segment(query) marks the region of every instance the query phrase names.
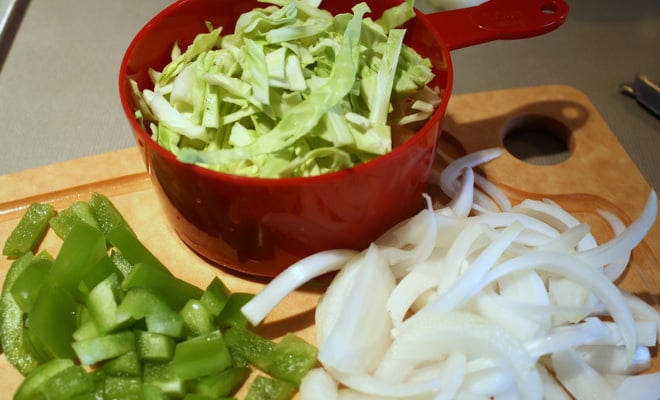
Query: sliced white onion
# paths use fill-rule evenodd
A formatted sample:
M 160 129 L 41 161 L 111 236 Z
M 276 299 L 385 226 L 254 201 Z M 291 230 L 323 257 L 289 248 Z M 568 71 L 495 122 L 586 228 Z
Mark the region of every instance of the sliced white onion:
M 584 319 L 589 314 L 598 309 L 598 300 L 590 290 L 582 284 L 571 279 L 562 277 L 553 276 L 548 278 L 548 293 L 552 303 L 567 309 L 574 308 L 575 312 L 566 313 L 555 315 L 554 325 L 559 325 L 565 322 L 573 323 L 577 323 Z
M 347 387 L 368 395 L 373 395 L 388 398 L 410 398 L 416 396 L 434 394 L 441 390 L 442 383 L 438 378 L 423 382 L 417 382 L 405 383 L 380 380 L 369 374 L 351 374 L 333 370 L 332 368 L 327 368 L 333 377 Z
M 634 399 L 639 400 L 657 400 L 660 392 L 660 372 L 655 372 L 655 373 L 643 375 L 635 375 L 626 377 L 616 390 L 617 399 L 620 400 Z
M 572 325 L 557 327 L 546 335 L 533 340 L 527 341 L 524 345 L 532 357 L 539 358 L 545 355 L 570 349 L 586 344 L 590 344 L 609 335 L 610 331 L 604 323 L 596 318 L 589 318 L 583 323 Z
M 631 252 L 643 239 L 654 223 L 657 213 L 658 201 L 656 192 L 651 190 L 643 210 L 639 217 L 627 228 L 623 232 L 607 242 L 595 248 L 576 253 L 578 257 L 593 265 L 598 265 L 603 266 L 619 260 L 621 256 Z
M 648 369 L 651 365 L 651 357 L 649 349 L 644 346 L 638 346 L 635 351 L 631 361 L 627 359 L 627 351 L 623 346 L 607 345 L 588 345 L 578 347 L 575 349 L 582 359 L 595 370 L 602 374 L 609 374 L 632 375 L 640 373 Z
M 538 400 L 542 397 L 540 386 L 540 378 L 535 366 L 536 361 L 529 355 L 520 342 L 503 327 L 474 314 L 461 312 L 427 312 L 416 314 L 417 318 L 410 318 L 402 326 L 395 340 L 385 355 L 374 375 L 384 381 L 402 381 L 422 362 L 434 359 L 444 354 L 459 352 L 497 360 L 503 368 L 514 375 L 521 398 Z
M 300 394 L 302 398 L 322 400 L 337 400 L 339 397 L 339 390 L 338 383 L 322 368 L 314 368 L 307 373 L 302 380 L 299 389 Z
M 406 315 L 418 298 L 427 291 L 437 286 L 438 282 L 438 278 L 425 270 L 428 268 L 420 268 L 418 267 L 403 278 L 393 290 L 385 306 L 388 311 L 393 324 L 395 328 L 401 325 Z
M 486 274 L 499 259 L 509 245 L 523 229 L 522 225 L 515 223 L 508 227 L 494 240 L 479 255 L 471 265 L 452 285 L 446 292 L 440 294 L 424 309 L 410 318 L 413 318 L 427 311 L 448 311 L 452 310 L 467 300 L 475 293 L 475 289 L 483 279 Z
M 471 371 L 467 374 L 462 388 L 461 395 L 466 392 L 478 397 L 489 399 L 493 398 L 500 399 L 520 399 L 515 380 L 511 374 L 496 366 L 492 366 L 487 368 L 482 368 L 478 370 Z
M 386 303 L 395 285 L 395 279 L 388 268 L 384 268 L 383 256 L 376 245 L 371 245 L 367 251 L 362 264 L 357 272 L 355 278 L 358 283 L 353 285 L 347 297 L 344 309 L 337 319 L 336 323 L 331 328 L 319 352 L 318 359 L 327 368 L 350 374 L 357 374 L 368 373 L 374 370 L 391 342 L 390 332 L 392 325 L 389 315 L 382 305 Z
M 628 266 L 631 256 L 630 252 L 622 254 L 618 259 L 611 262 L 605 266 L 604 271 L 610 280 L 615 281 L 620 278 Z M 601 210 L 599 210 L 599 213 L 608 223 L 616 236 L 622 234 L 626 227 L 622 220 L 612 213 Z
M 571 394 L 575 399 L 586 399 L 615 400 L 616 396 L 615 391 L 603 377 L 589 366 L 574 350 L 566 350 L 561 352 L 553 353 L 551 357 L 552 361 L 552 365 L 558 379 L 561 383 Z
M 329 272 L 337 270 L 358 253 L 353 250 L 330 250 L 314 254 L 295 263 L 277 276 L 261 291 L 252 299 L 243 306 L 241 310 L 251 324 L 258 325 L 268 314 L 274 308 L 290 293 L 304 284 L 317 277 Z
M 660 313 L 654 307 L 640 299 L 640 298 L 622 289 L 619 289 L 623 296 L 626 303 L 635 317 L 642 320 L 655 322 L 657 327 L 657 338 L 659 344 L 660 342 Z
M 411 267 L 422 262 L 428 258 L 432 252 L 436 241 L 437 229 L 436 216 L 432 209 L 430 198 L 426 196 L 427 203 L 427 209 L 421 211 L 412 219 L 422 220 L 416 224 L 424 229 L 419 233 L 416 241 L 414 238 L 408 238 L 408 246 L 404 249 L 389 247 L 382 247 L 383 256 L 387 258 L 387 265 L 390 265 L 395 276 L 399 277 L 410 271 Z M 410 243 L 414 243 L 411 248 Z
M 565 390 L 557 381 L 553 375 L 542 365 L 539 368 L 539 372 L 543 385 L 543 395 L 545 400 L 573 400 L 569 394 Z
M 484 290 L 476 295 L 473 302 L 475 311 L 486 318 L 502 326 L 506 326 L 509 331 L 520 340 L 527 340 L 544 334 L 548 328 L 546 321 L 542 321 L 536 318 L 529 318 L 527 314 L 518 313 L 516 309 L 509 307 L 507 303 L 501 300 L 501 296 L 489 290 Z
M 569 278 L 590 289 L 604 304 L 615 321 L 619 325 L 622 337 L 628 350 L 628 355 L 631 359 L 637 346 L 637 338 L 634 319 L 621 294 L 613 283 L 597 270 L 572 256 L 556 253 L 534 253 L 520 256 L 514 259 L 506 261 L 490 272 L 483 282 L 483 286 L 496 280 L 500 277 L 516 271 L 532 269 L 539 269 L 555 273 Z
M 465 217 L 469 216 L 475 202 L 475 198 L 479 196 L 479 192 L 474 188 L 475 175 L 471 167 L 464 170 L 459 190 L 456 196 L 452 199 L 448 205 L 457 217 Z
M 472 168 L 478 165 L 485 163 L 498 157 L 505 151 L 501 148 L 492 148 L 470 153 L 453 161 L 441 172 L 439 185 L 444 193 L 453 198 L 457 196 L 457 180 L 460 175 L 462 170 L 468 168 Z
M 364 251 L 323 256 L 301 262 L 285 283 L 272 280 L 273 292 L 255 296 L 258 312 L 248 312 L 257 324 L 287 294 L 312 277 L 337 268 L 339 272 L 319 302 L 316 314 L 317 342 L 322 369 L 315 370 L 304 383 L 316 382 L 330 393 L 328 398 L 381 400 L 404 398 L 411 400 L 450 399 L 568 399 L 567 389 L 575 398 L 619 398 L 635 383 L 623 374 L 639 373 L 650 364 L 649 347 L 656 344 L 660 336 L 660 312 L 639 298 L 616 287 L 614 282 L 624 271 L 632 250 L 649 230 L 657 213 L 657 197 L 652 190 L 640 216 L 627 229 L 617 217 L 601 212 L 615 234 L 613 239 L 599 246 L 587 226 L 551 200 L 526 200 L 512 207 L 503 192 L 472 170 L 479 164 L 501 155 L 502 148 L 474 152 L 449 163 L 442 173 L 433 172 L 429 183 L 439 185 L 451 199 L 449 205 L 433 204 L 426 195 L 427 207 L 415 216 L 392 227 Z M 641 376 L 637 393 L 644 398 L 657 389 L 658 374 Z M 305 386 L 302 399 L 323 397 Z
M 497 206 L 497 209 L 489 209 L 492 211 L 510 211 L 512 206 L 510 201 L 502 191 L 494 184 L 489 181 L 484 177 L 478 173 L 474 173 L 474 178 L 475 184 L 481 188 L 488 197 L 492 199 Z

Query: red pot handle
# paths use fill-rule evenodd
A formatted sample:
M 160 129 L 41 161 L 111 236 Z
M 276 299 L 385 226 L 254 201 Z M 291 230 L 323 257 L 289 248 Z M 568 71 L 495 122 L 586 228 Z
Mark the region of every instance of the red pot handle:
M 566 18 L 569 8 L 565 0 L 491 0 L 476 6 L 429 14 L 426 17 L 443 39 L 449 50 L 457 49 L 499 39 L 520 39 L 540 35 L 551 31 L 562 25 Z

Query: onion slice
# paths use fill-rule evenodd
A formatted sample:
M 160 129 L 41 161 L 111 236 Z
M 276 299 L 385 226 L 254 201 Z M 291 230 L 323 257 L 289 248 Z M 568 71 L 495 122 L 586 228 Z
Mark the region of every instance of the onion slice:
M 261 291 L 240 309 L 250 323 L 256 326 L 290 293 L 312 279 L 329 272 L 335 271 L 345 264 L 347 260 L 359 253 L 353 250 L 330 250 L 314 254 L 295 263 L 277 276 Z
M 638 245 L 651 227 L 657 213 L 657 194 L 651 190 L 641 215 L 627 227 L 613 215 L 599 211 L 614 232 L 614 239 L 598 245 L 588 226 L 550 200 L 526 200 L 512 206 L 502 191 L 472 170 L 503 153 L 497 148 L 472 153 L 451 162 L 442 173 L 434 172 L 429 183 L 438 184 L 450 200 L 447 205 L 435 204 L 426 195 L 427 207 L 413 217 L 394 226 L 362 252 L 324 252 L 297 263 L 270 284 L 277 288 L 269 293 L 268 287 L 245 307 L 256 323 L 285 296 L 309 278 L 335 269 L 340 270 L 317 305 L 316 316 L 317 342 L 322 369 L 311 372 L 305 385 L 316 383 L 328 393 L 326 398 L 306 386 L 302 398 L 355 399 L 421 399 L 482 398 L 564 399 L 585 396 L 619 399 L 638 381 L 637 395 L 644 399 L 658 393 L 658 374 L 642 375 L 638 380 L 628 376 L 642 372 L 650 365 L 650 348 L 660 340 L 660 314 L 652 305 L 616 286 L 615 282 L 625 271 L 633 248 Z M 250 303 L 256 303 L 258 312 L 250 311 Z

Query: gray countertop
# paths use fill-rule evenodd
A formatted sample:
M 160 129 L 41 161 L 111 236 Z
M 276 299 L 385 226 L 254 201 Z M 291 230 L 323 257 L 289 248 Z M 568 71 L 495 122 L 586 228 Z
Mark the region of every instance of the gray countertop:
M 169 4 L 169 0 L 54 0 L 0 0 L 0 6 L 13 5 L 15 9 L 10 22 L 11 35 L 3 35 L 0 50 L 0 113 L 2 144 L 0 175 L 63 161 L 133 146 L 134 142 L 119 103 L 117 81 L 119 65 L 125 49 L 133 36 L 157 11 Z M 656 190 L 660 189 L 660 120 L 642 108 L 632 99 L 619 93 L 619 84 L 632 80 L 636 73 L 642 72 L 660 81 L 660 0 L 635 0 L 628 2 L 609 0 L 567 0 L 571 8 L 566 24 L 550 34 L 526 40 L 493 42 L 453 51 L 455 94 L 550 84 L 563 84 L 573 86 L 586 94 L 594 104 L 649 182 Z M 418 0 L 418 8 L 424 12 L 430 8 Z

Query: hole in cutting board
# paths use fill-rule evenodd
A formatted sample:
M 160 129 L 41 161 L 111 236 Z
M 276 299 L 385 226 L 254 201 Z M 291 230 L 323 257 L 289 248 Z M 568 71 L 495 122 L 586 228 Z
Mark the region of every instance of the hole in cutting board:
M 515 157 L 530 164 L 541 165 L 549 165 L 558 164 L 568 159 L 570 155 L 571 145 L 571 133 L 568 127 L 556 119 L 542 115 L 525 115 L 510 119 L 504 129 L 503 144 L 507 151 Z

